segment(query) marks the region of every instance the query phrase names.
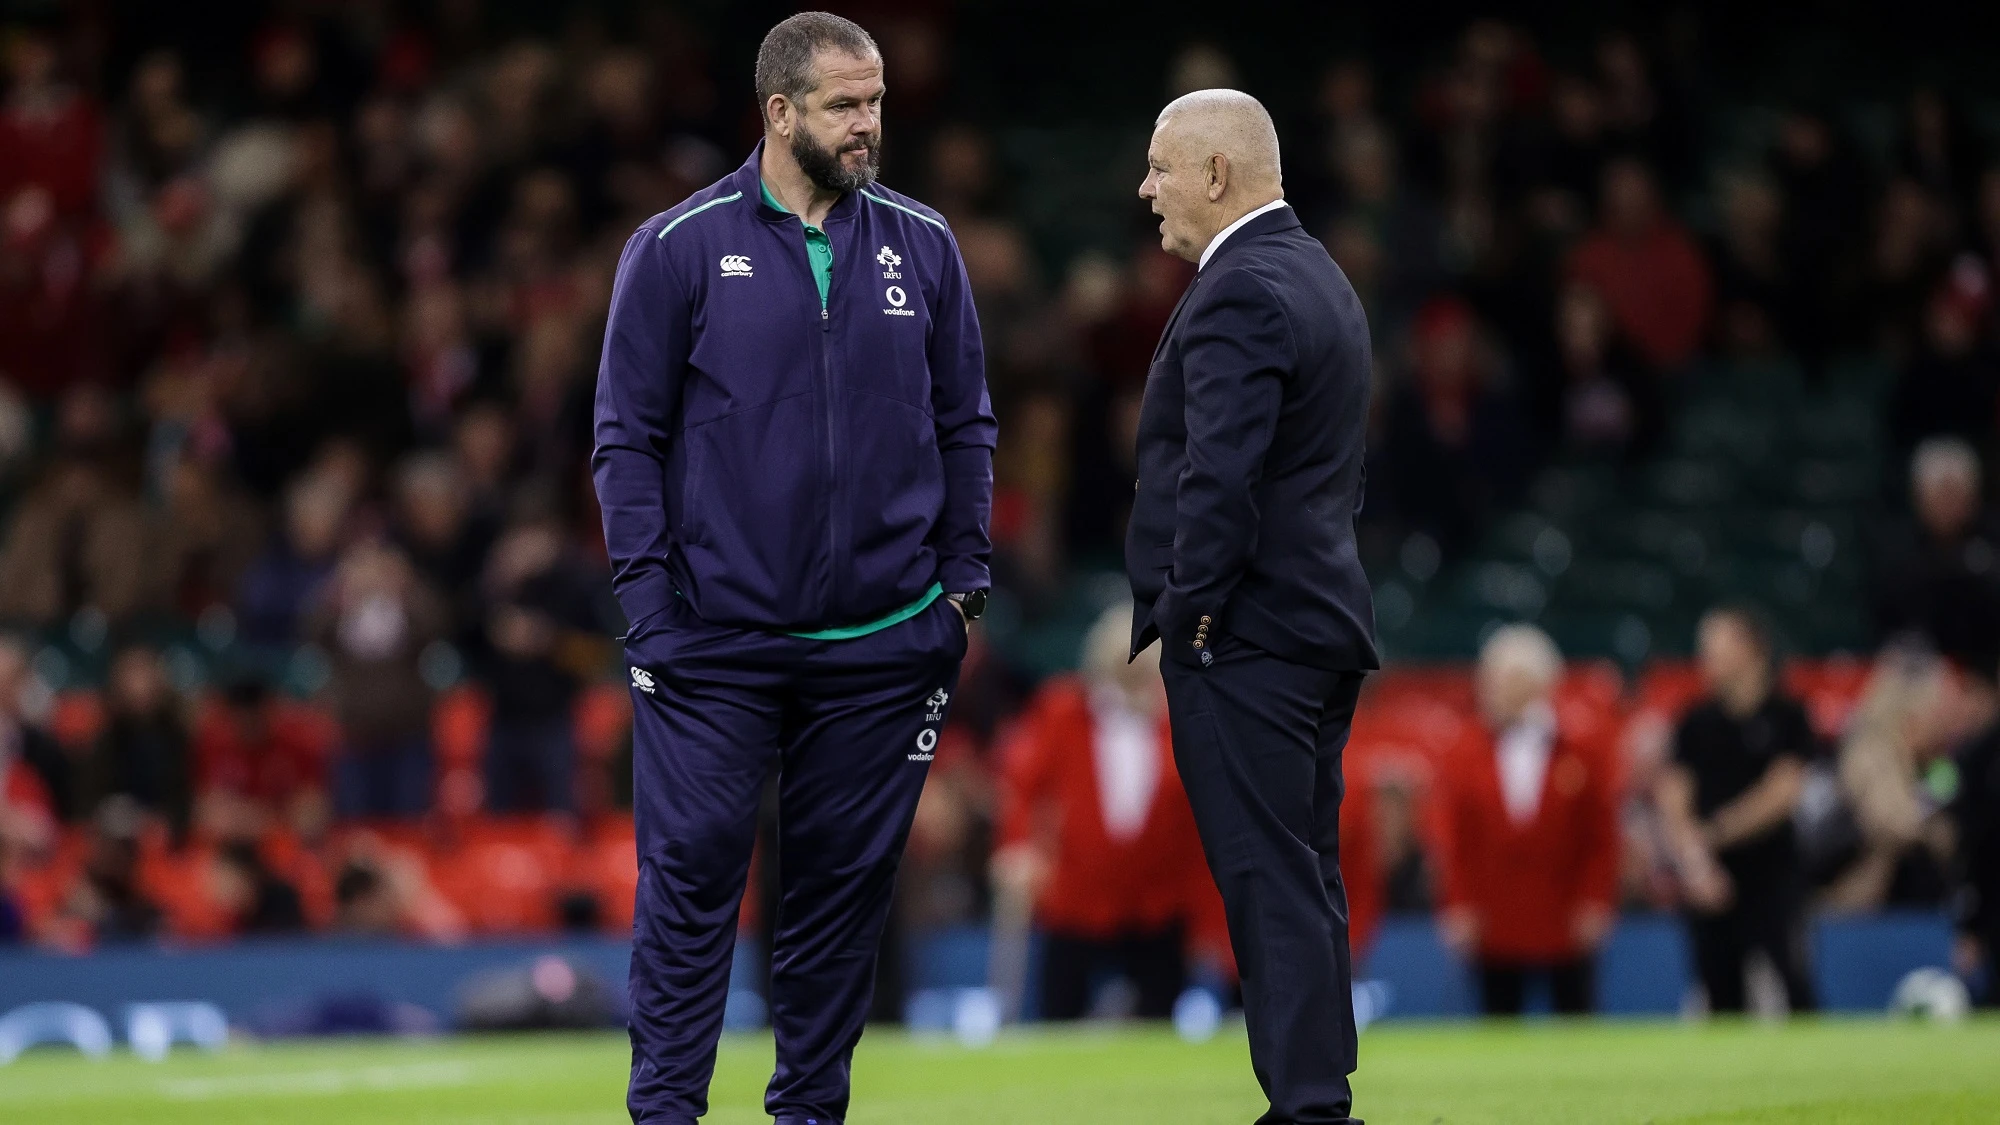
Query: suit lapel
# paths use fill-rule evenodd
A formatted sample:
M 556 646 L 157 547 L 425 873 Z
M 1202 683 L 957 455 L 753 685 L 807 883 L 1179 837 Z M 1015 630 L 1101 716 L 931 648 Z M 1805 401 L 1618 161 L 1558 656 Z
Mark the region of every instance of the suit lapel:
M 1152 361 L 1156 363 L 1160 360 L 1169 341 L 1173 338 L 1179 318 L 1193 291 L 1202 279 L 1198 272 L 1184 290 L 1160 336 Z

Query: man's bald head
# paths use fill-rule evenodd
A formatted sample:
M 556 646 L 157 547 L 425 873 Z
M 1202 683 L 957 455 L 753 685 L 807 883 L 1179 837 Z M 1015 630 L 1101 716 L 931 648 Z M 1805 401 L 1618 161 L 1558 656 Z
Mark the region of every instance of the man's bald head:
M 1242 176 L 1244 188 L 1268 189 L 1273 199 L 1281 196 L 1281 167 L 1279 143 L 1272 117 L 1255 97 L 1229 88 L 1192 91 L 1168 104 L 1156 120 L 1155 135 L 1201 159 L 1217 153 L 1228 157 L 1232 178 Z
M 1168 252 L 1195 262 L 1217 234 L 1240 217 L 1283 197 L 1279 143 L 1271 116 L 1255 98 L 1236 90 L 1210 89 L 1191 92 L 1170 103 L 1158 117 L 1148 155 L 1149 171 L 1139 193 L 1162 218 L 1162 244 Z

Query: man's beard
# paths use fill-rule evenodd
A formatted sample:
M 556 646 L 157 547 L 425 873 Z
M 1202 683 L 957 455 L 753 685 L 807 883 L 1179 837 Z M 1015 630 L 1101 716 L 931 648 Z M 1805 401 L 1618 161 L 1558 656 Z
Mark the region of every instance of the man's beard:
M 847 141 L 845 149 L 840 151 L 820 147 L 802 130 L 795 131 L 791 144 L 792 154 L 809 179 L 822 190 L 841 193 L 856 191 L 874 183 L 879 172 L 881 159 L 881 136 L 879 132 Z M 864 145 L 866 156 L 860 167 L 851 169 L 844 164 L 842 157 L 844 151 L 862 151 Z

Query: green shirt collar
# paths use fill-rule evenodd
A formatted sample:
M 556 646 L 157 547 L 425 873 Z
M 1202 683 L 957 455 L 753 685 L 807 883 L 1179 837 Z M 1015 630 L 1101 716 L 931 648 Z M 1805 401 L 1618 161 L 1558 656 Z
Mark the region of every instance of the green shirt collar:
M 821 228 L 804 223 L 801 217 L 808 253 L 809 262 L 824 311 L 828 303 L 833 255 L 829 237 Z M 777 199 L 760 177 L 760 189 L 764 203 L 773 209 L 786 214 L 794 214 Z

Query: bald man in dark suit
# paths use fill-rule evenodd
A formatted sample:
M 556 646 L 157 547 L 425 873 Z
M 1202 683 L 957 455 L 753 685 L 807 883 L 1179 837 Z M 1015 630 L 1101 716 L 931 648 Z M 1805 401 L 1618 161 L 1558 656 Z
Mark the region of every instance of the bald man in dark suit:
M 1138 432 L 1138 477 L 1126 558 L 1136 604 L 1133 653 L 1160 639 L 1176 759 L 1226 911 L 1242 980 L 1253 1067 L 1271 1103 L 1259 1125 L 1349 1125 L 1356 1054 L 1346 896 L 1337 862 L 1342 758 L 1364 671 L 1377 667 L 1370 589 L 1357 557 L 1353 525 L 1364 485 L 1363 456 L 1371 361 L 1365 314 L 1348 280 L 1283 201 L 1277 137 L 1264 107 L 1244 93 L 1208 89 L 1175 100 L 1158 118 L 1141 195 L 1160 217 L 1163 248 L 1200 266 L 1159 344 L 1148 379 Z

